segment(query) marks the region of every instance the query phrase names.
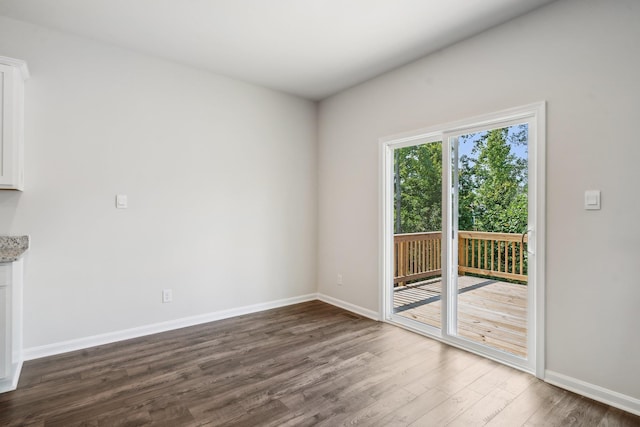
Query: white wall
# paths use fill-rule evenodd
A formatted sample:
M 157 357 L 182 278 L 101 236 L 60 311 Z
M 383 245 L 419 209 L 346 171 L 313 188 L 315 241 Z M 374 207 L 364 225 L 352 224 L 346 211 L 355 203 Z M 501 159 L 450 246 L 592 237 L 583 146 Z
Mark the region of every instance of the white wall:
M 640 299 L 638 199 L 634 197 L 640 151 L 635 124 L 640 116 L 640 3 L 633 0 L 562 0 L 542 9 L 321 102 L 317 124 L 314 103 L 88 40 L 65 35 L 0 17 L 0 54 L 27 60 L 33 75 L 26 87 L 26 192 L 0 192 L 0 234 L 31 234 L 33 243 L 26 264 L 25 311 L 25 347 L 34 347 L 199 314 L 315 292 L 316 277 L 319 292 L 373 310 L 378 310 L 378 137 L 546 99 L 548 109 L 547 150 L 547 366 L 550 370 L 640 399 L 640 341 L 638 333 Z M 595 188 L 603 191 L 601 212 L 582 210 L 582 191 Z M 130 209 L 114 209 L 115 193 L 128 194 Z M 174 303 L 160 304 L 160 289 L 173 288 Z M 335 285 L 336 273 L 343 273 L 344 286 Z M 316 254 L 316 222 L 319 228 Z
M 533 102 L 547 100 L 547 369 L 636 399 L 640 398 L 640 238 L 638 185 L 640 94 L 640 3 L 635 0 L 562 0 L 321 102 L 319 114 L 319 227 L 318 272 L 319 292 L 371 310 L 378 310 L 378 138 Z M 602 211 L 583 211 L 583 190 L 599 188 L 602 192 Z M 336 286 L 336 273 L 343 273 L 345 285 Z
M 309 294 L 316 292 L 316 105 L 308 101 L 84 39 L 66 35 L 0 17 L 0 55 L 27 60 L 32 76 L 26 87 L 26 192 L 0 192 L 0 234 L 31 234 L 33 244 L 26 262 L 25 310 L 25 347 L 29 348 L 231 308 Z M 128 194 L 130 207 L 126 210 L 115 210 L 115 194 Z M 174 303 L 161 305 L 161 289 L 173 288 Z

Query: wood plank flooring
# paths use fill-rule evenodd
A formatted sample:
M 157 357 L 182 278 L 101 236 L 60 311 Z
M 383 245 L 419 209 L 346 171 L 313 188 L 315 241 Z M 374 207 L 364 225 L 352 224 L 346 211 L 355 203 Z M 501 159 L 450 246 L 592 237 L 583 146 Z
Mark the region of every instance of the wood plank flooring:
M 0 425 L 6 426 L 311 426 L 365 425 L 370 426 L 542 426 L 640 426 L 640 418 L 549 385 L 521 372 L 390 325 L 362 318 L 322 302 L 305 303 L 27 362 L 17 390 L 0 395 Z
M 458 277 L 460 292 L 458 298 L 458 331 L 459 335 L 479 343 L 520 356 L 526 357 L 527 327 L 527 286 L 468 276 Z M 394 290 L 394 309 L 399 310 L 397 314 L 437 328 L 441 328 L 440 278 Z

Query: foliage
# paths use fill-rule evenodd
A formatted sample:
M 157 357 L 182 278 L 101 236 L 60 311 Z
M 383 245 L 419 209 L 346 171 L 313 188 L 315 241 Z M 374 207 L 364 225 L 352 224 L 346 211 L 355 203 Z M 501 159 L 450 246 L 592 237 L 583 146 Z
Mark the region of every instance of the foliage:
M 527 158 L 516 155 L 512 148 L 519 147 L 526 152 L 528 135 L 526 126 L 513 126 L 480 133 L 465 135 L 459 138 L 459 145 L 467 144 L 473 147 L 460 157 L 458 167 L 459 230 L 521 233 L 527 228 Z M 403 148 L 395 150 L 395 173 L 396 207 L 394 213 L 396 221 L 395 233 L 406 233 L 442 230 L 442 143 L 438 142 Z
M 467 135 L 460 138 L 460 143 L 473 143 L 471 154 L 461 156 L 459 178 L 460 184 L 459 201 L 459 228 L 465 230 L 516 233 L 521 233 L 527 228 L 527 160 L 514 154 L 510 148 L 527 145 L 527 126 L 516 127 L 491 130 L 480 135 Z
M 441 230 L 442 224 L 442 211 L 441 207 L 442 191 L 442 143 L 437 142 L 402 148 L 395 150 L 396 162 L 396 207 L 400 204 L 400 208 L 395 210 L 396 228 L 395 233 L 409 233 Z M 400 218 L 396 217 L 400 211 Z

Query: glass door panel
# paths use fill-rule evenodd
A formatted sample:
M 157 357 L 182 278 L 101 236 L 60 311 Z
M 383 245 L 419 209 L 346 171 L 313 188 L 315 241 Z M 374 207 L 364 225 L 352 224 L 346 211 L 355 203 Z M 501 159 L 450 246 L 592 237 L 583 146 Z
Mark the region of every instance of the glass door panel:
M 442 209 L 442 165 L 443 159 L 442 142 L 438 141 L 394 149 L 394 167 L 393 180 L 394 192 L 393 295 L 393 314 L 440 330 L 442 321 Z
M 455 308 L 454 324 L 448 330 L 453 335 L 522 358 L 527 359 L 527 334 L 528 284 L 527 264 L 528 196 L 528 124 L 517 124 L 512 126 L 469 133 L 451 138 L 452 201 L 453 255 L 454 264 L 451 269 L 449 289 L 456 301 L 450 306 Z

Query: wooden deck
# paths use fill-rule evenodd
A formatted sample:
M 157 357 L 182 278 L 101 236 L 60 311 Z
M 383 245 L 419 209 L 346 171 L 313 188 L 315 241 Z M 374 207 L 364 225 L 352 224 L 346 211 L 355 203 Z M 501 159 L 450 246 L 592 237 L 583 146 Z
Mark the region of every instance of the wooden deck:
M 458 308 L 458 332 L 459 336 L 520 356 L 526 357 L 527 305 L 527 286 L 468 276 L 459 276 Z M 437 278 L 411 285 L 396 288 L 394 292 L 394 313 L 437 328 L 441 328 L 441 302 L 440 295 L 441 279 Z

